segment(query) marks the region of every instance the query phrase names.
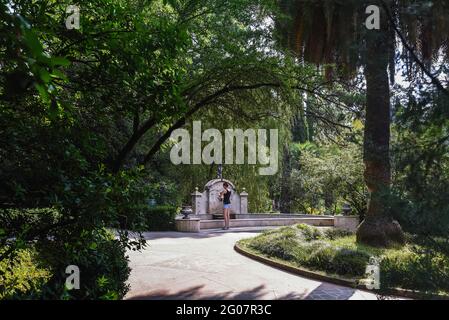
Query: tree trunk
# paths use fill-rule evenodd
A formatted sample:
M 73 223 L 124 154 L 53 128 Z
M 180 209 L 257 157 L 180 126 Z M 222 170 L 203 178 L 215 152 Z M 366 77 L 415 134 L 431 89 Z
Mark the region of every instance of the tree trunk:
M 360 225 L 357 231 L 357 242 L 375 246 L 386 247 L 393 243 L 404 243 L 404 235 L 398 222 L 393 220 L 389 213 L 387 204 L 390 192 L 391 179 L 389 146 L 390 136 L 390 97 L 389 82 L 387 70 L 388 66 L 388 53 L 386 45 L 388 38 L 387 26 L 384 22 L 380 30 L 371 30 L 367 31 L 366 41 L 367 45 L 365 71 L 367 91 L 366 119 L 364 137 L 364 161 L 365 167 L 364 178 L 370 194 L 367 212 L 364 220 Z

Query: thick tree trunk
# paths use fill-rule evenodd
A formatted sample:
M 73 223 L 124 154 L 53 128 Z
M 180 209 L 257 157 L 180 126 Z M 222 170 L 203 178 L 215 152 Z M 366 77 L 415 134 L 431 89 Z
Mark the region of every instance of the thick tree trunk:
M 366 120 L 364 138 L 364 161 L 365 167 L 364 178 L 370 194 L 367 213 L 364 220 L 360 225 L 357 231 L 357 242 L 375 246 L 387 246 L 393 243 L 404 243 L 404 235 L 398 222 L 393 220 L 389 214 L 387 204 L 390 191 L 391 176 L 389 147 L 390 135 L 390 97 L 389 82 L 387 70 L 388 66 L 388 55 L 386 46 L 388 34 L 385 23 L 379 31 L 371 30 L 367 32 L 367 46 L 365 72 L 367 91 Z

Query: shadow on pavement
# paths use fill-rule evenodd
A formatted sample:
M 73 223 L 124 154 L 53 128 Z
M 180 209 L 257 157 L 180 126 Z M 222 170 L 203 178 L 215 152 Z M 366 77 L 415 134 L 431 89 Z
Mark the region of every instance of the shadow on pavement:
M 236 228 L 234 229 L 225 230 L 219 229 L 210 229 L 202 231 L 198 233 L 192 233 L 171 231 L 161 232 L 144 232 L 142 233 L 145 239 L 148 240 L 160 239 L 167 238 L 172 239 L 185 238 L 198 239 L 214 237 L 222 236 L 226 234 L 233 233 L 259 233 L 268 229 L 240 228 Z M 130 233 L 131 237 L 134 236 Z
M 353 296 L 356 290 L 352 288 L 339 286 L 327 283 L 323 283 L 308 294 L 305 300 L 347 300 Z
M 171 292 L 167 289 L 153 291 L 146 294 L 143 294 L 130 297 L 128 300 L 194 300 L 200 299 L 205 300 L 247 300 L 270 299 L 274 299 L 274 292 L 270 296 L 270 291 L 266 289 L 264 285 L 258 286 L 250 290 L 239 292 L 234 292 L 230 291 L 221 293 L 208 293 L 207 291 L 203 291 L 204 284 L 175 292 Z M 304 299 L 305 295 L 301 295 L 297 293 L 293 292 L 282 296 L 277 296 L 276 299 L 283 300 L 293 300 Z

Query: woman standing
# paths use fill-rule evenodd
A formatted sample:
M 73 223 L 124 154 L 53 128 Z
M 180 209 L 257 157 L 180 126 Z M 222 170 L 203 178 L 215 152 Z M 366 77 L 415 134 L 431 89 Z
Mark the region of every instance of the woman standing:
M 231 191 L 227 182 L 224 182 L 223 185 L 224 190 L 220 193 L 220 197 L 223 201 L 223 203 L 224 213 L 223 211 L 225 225 L 222 230 L 226 230 L 229 229 L 230 212 L 231 204 Z

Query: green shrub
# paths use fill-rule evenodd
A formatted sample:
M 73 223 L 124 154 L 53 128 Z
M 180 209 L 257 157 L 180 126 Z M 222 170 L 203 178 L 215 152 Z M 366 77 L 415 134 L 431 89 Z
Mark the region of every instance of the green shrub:
M 54 208 L 23 208 L 19 209 L 15 208 L 10 208 L 6 209 L 0 209 L 0 238 L 4 241 L 9 238 L 18 237 L 25 232 L 37 229 L 43 229 L 56 223 L 61 219 L 62 215 Z
M 344 248 L 339 248 L 336 252 L 333 258 L 332 264 L 334 269 L 328 270 L 340 275 L 363 276 L 365 273 L 367 264 L 368 264 L 370 257 L 367 253 L 359 251 L 352 250 Z
M 271 230 L 267 231 L 256 237 L 250 242 L 250 246 L 254 249 L 260 251 L 265 254 L 269 256 L 278 258 L 286 260 L 292 260 L 295 258 L 295 254 L 294 249 L 295 245 L 296 231 L 291 227 L 285 227 L 275 230 Z
M 111 300 L 122 299 L 129 289 L 129 285 L 126 283 L 131 269 L 128 266 L 129 259 L 126 255 L 126 247 L 110 232 L 104 229 L 92 231 L 84 231 L 75 241 L 65 244 L 63 248 L 56 242 L 48 243 L 45 249 L 47 251 L 40 253 L 42 258 L 50 267 L 52 271 L 52 276 L 43 289 L 39 299 L 102 299 Z M 68 265 L 75 265 L 79 267 L 80 273 L 80 289 L 72 290 L 68 291 L 65 286 L 65 282 L 67 277 L 65 270 Z
M 366 265 L 369 260 L 370 255 L 366 253 L 346 248 L 341 248 L 327 241 L 350 235 L 350 232 L 333 229 L 328 229 L 323 232 L 318 228 L 304 224 L 300 224 L 293 227 L 286 227 L 265 232 L 249 241 L 249 246 L 253 249 L 269 256 L 292 262 L 297 265 L 307 267 L 313 269 L 341 275 L 360 276 L 364 275 Z
M 306 241 L 311 241 L 323 239 L 336 240 L 334 239 L 342 238 L 348 236 L 355 234 L 349 231 L 335 228 L 328 228 L 322 229 L 312 226 L 305 224 L 298 224 L 295 229 L 299 230 L 298 237 Z
M 364 277 L 371 256 L 378 257 L 380 262 L 380 281 L 381 289 L 400 288 L 420 291 L 430 293 L 442 293 L 447 295 L 449 291 L 449 242 L 443 238 L 421 238 L 407 234 L 408 245 L 401 247 L 381 249 L 357 244 L 354 233 L 336 229 L 321 229 L 306 225 L 297 225 L 293 227 L 286 227 L 265 232 L 251 239 L 247 239 L 242 243 L 262 254 L 287 261 L 297 266 L 339 275 L 360 278 Z
M 0 262 L 0 296 L 13 299 L 122 299 L 128 290 L 126 283 L 130 272 L 126 250 L 140 248 L 142 244 L 140 240 L 131 240 L 123 233 L 117 238 L 103 227 L 92 225 L 92 220 L 84 219 L 77 221 L 69 219 L 68 215 L 63 215 L 53 208 L 36 208 L 32 209 L 7 209 L 0 211 L 0 239 L 3 243 L 7 243 L 15 249 Z M 65 272 L 68 265 L 75 265 L 79 267 L 81 274 L 81 288 L 77 290 L 66 291 L 65 281 L 68 276 Z M 67 223 L 68 228 L 50 228 L 59 223 Z M 103 225 L 108 225 L 108 221 L 103 221 Z M 0 253 L 7 248 L 0 248 Z
M 299 224 L 295 226 L 298 228 L 296 229 L 300 230 L 300 234 L 303 239 L 307 241 L 317 240 L 322 238 L 323 236 L 322 232 L 317 228 L 304 224 Z
M 34 248 L 17 250 L 14 255 L 1 261 L 0 262 L 0 300 L 3 299 L 30 298 L 39 294 L 43 285 L 47 282 L 51 275 L 50 271 L 39 264 L 37 258 L 36 252 Z M 0 254 L 7 250 L 7 247 L 0 249 Z
M 305 260 L 300 262 L 303 265 L 312 269 L 325 271 L 330 272 L 333 268 L 332 264 L 333 258 L 335 254 L 335 250 L 329 244 L 318 242 L 320 243 L 315 243 L 311 246 L 308 246 L 309 252 Z
M 175 229 L 175 218 L 177 214 L 177 207 L 171 206 L 156 206 L 154 207 L 150 207 L 145 210 L 145 216 L 147 225 L 147 229 L 151 231 L 167 231 Z
M 286 239 L 279 239 L 272 241 L 268 241 L 264 240 L 256 241 L 250 245 L 251 247 L 269 256 L 279 258 L 285 260 L 290 261 L 295 259 L 295 255 L 293 251 L 294 246 L 290 240 Z
M 353 235 L 355 233 L 346 230 L 334 228 L 329 228 L 324 231 L 324 237 L 330 240 L 334 240 L 336 239 L 345 237 Z
M 425 250 L 416 247 L 411 250 L 406 250 L 387 256 L 383 258 L 380 265 L 381 275 L 381 288 L 401 287 L 405 289 L 416 290 L 427 292 L 436 292 L 443 291 L 449 293 L 449 257 L 440 252 L 432 250 Z
M 295 241 L 295 240 L 297 236 L 297 231 L 295 230 L 291 227 L 284 227 L 279 229 L 278 228 L 277 232 L 267 233 L 272 239 L 284 240 L 288 240 Z M 272 230 L 275 231 L 277 230 Z
M 365 253 L 343 248 L 339 248 L 331 245 L 325 242 L 315 242 L 308 245 L 302 246 L 300 252 L 303 252 L 302 259 L 297 259 L 298 264 L 313 269 L 346 276 L 364 276 L 366 266 L 369 260 L 369 256 Z

